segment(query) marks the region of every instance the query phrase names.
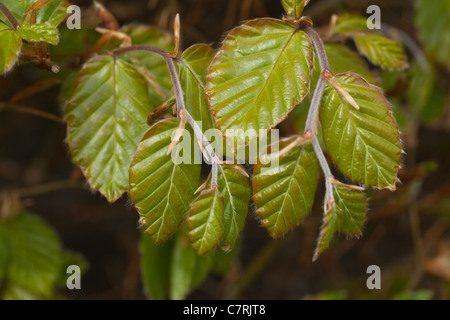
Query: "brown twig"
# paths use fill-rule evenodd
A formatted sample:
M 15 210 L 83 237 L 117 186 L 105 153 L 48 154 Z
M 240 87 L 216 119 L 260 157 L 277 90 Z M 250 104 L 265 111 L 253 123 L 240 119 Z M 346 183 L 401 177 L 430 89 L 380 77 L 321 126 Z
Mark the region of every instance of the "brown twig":
M 64 124 L 64 120 L 61 118 L 53 114 L 43 111 L 23 106 L 21 106 L 13 104 L 7 104 L 3 102 L 0 102 L 0 111 L 14 111 L 27 114 L 33 115 L 51 120 L 58 123 L 63 124 Z

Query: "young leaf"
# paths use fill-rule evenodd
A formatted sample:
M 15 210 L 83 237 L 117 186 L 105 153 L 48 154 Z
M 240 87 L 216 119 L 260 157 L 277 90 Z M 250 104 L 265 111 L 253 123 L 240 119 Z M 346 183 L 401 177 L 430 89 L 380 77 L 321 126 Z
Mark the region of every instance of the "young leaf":
M 0 223 L 0 239 L 5 241 L 0 247 L 0 257 L 7 258 L 7 262 L 1 260 L 0 265 L 7 265 L 4 275 L 8 283 L 29 294 L 43 297 L 51 295 L 60 272 L 62 261 L 62 252 L 59 239 L 55 233 L 46 223 L 36 216 L 26 213 L 20 213 L 10 220 Z
M 0 74 L 6 73 L 11 70 L 16 62 L 17 62 L 20 51 L 22 45 L 22 41 L 15 31 L 9 30 L 8 26 L 0 22 L 0 41 L 1 45 L 0 52 Z
M 314 258 L 315 259 L 328 247 L 333 235 L 337 231 L 341 231 L 349 235 L 358 236 L 362 234 L 362 228 L 366 219 L 367 203 L 367 199 L 364 192 L 342 185 L 333 185 L 335 204 L 328 212 L 325 212 L 324 219 Z
M 207 93 L 211 109 L 218 127 L 225 134 L 227 129 L 241 129 L 245 132 L 249 129 L 254 129 L 258 134 L 260 129 L 267 130 L 273 127 L 284 119 L 294 107 L 300 103 L 309 92 L 310 74 L 313 67 L 314 53 L 311 42 L 305 33 L 284 22 L 274 19 L 257 19 L 246 23 L 230 32 L 224 41 L 222 46 L 210 66 L 207 79 Z
M 184 299 L 189 292 L 200 284 L 211 270 L 213 255 L 199 256 L 189 243 L 189 240 L 187 239 L 183 228 L 178 234 L 175 240 L 174 251 L 173 249 L 170 272 L 170 299 L 175 300 Z
M 295 18 L 300 18 L 302 14 L 304 7 L 308 4 L 310 0 L 282 0 L 282 3 L 283 7 L 288 15 L 289 16 Z
M 211 62 L 214 56 L 214 49 L 208 45 L 203 45 L 202 44 L 192 46 L 184 51 L 181 57 L 185 64 L 180 64 L 180 80 L 183 91 L 185 95 L 185 102 L 187 110 L 195 120 L 201 123 L 203 132 L 204 131 L 215 128 L 213 119 L 208 105 L 208 101 L 205 92 L 207 69 Z
M 180 224 L 186 217 L 191 201 L 195 198 L 194 193 L 199 184 L 201 166 L 197 164 L 174 163 L 170 155 L 165 154 L 178 127 L 178 119 L 172 118 L 158 122 L 148 130 L 138 147 L 135 157 L 130 168 L 130 186 L 129 195 L 131 200 L 135 205 L 142 218 L 145 233 L 149 235 L 155 243 L 160 243 L 168 239 L 177 231 Z M 174 152 L 179 151 L 177 147 Z
M 271 163 L 267 165 L 257 164 L 254 169 L 253 186 L 254 194 L 253 198 L 257 208 L 257 212 L 260 216 L 264 227 L 268 230 L 272 237 L 276 237 L 284 234 L 291 228 L 298 225 L 298 223 L 308 215 L 312 207 L 317 186 L 318 176 L 318 163 L 312 147 L 308 144 L 295 147 L 287 153 L 279 157 L 279 164 L 271 169 Z M 280 142 L 280 150 L 289 144 L 297 137 L 293 137 Z
M 65 117 L 68 127 L 67 141 L 70 147 L 73 161 L 80 166 L 92 188 L 99 191 L 111 202 L 116 201 L 128 188 L 128 170 L 139 141 L 147 130 L 146 119 L 153 107 L 148 95 L 147 84 L 144 78 L 130 65 L 124 61 L 109 55 L 99 55 L 87 62 L 79 73 L 70 98 L 67 102 L 65 110 Z
M 419 38 L 430 55 L 439 61 L 445 64 L 450 71 L 450 38 L 448 35 L 448 30 L 450 30 L 450 0 L 416 0 L 415 3 L 416 7 L 415 20 L 417 26 Z
M 337 92 L 330 86 L 326 86 L 320 117 L 323 129 L 325 143 L 330 154 L 340 170 L 352 180 L 370 186 L 395 190 L 395 184 L 398 179 L 397 172 L 400 166 L 402 150 L 399 131 L 395 120 L 392 115 L 391 107 L 379 88 L 369 84 L 358 75 L 351 73 L 336 75 L 335 80 L 354 98 L 361 110 L 357 110 L 343 101 Z
M 353 38 L 360 53 L 365 56 L 374 64 L 390 70 L 401 70 L 407 68 L 409 65 L 406 56 L 402 47 L 396 42 L 383 36 L 375 34 L 354 34 Z
M 40 24 L 36 24 L 30 25 L 26 24 L 22 25 L 20 29 L 16 31 L 18 36 L 25 40 L 38 42 L 43 41 L 47 42 L 51 44 L 57 45 L 59 41 L 59 34 L 57 28 L 47 23 Z
M 194 201 L 191 205 L 187 222 L 189 232 L 188 233 L 189 238 L 193 247 L 199 255 L 204 255 L 212 251 L 218 244 L 222 237 L 223 233 L 224 207 L 224 200 L 222 195 L 215 185 L 213 188 L 202 192 Z
M 367 24 L 367 19 L 363 17 L 351 14 L 345 13 L 346 14 L 339 15 L 336 21 L 335 28 L 334 26 L 333 32 L 336 34 L 346 34 L 355 32 L 360 31 L 368 31 Z
M 223 241 L 225 242 L 227 250 L 233 249 L 235 245 L 240 233 L 244 227 L 245 221 L 248 211 L 251 192 L 248 178 L 231 167 L 227 166 L 222 166 L 223 173 L 219 169 L 218 182 L 218 188 L 224 199 L 225 206 L 224 210 Z

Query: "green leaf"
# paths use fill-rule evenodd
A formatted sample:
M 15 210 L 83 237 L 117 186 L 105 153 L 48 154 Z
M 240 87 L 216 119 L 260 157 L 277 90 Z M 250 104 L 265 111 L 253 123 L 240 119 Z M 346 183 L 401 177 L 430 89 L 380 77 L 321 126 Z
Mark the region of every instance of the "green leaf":
M 225 206 L 224 210 L 223 241 L 225 242 L 227 251 L 233 249 L 241 231 L 243 230 L 249 207 L 251 192 L 248 178 L 232 168 L 228 166 L 222 166 L 223 173 L 219 169 L 218 180 L 217 182 L 219 191 L 223 195 Z
M 415 116 L 423 123 L 428 124 L 441 117 L 445 110 L 445 94 L 443 90 L 437 82 L 433 71 L 425 71 L 421 69 L 419 65 L 415 63 L 410 70 L 410 79 L 407 94 L 408 103 Z
M 204 255 L 212 251 L 217 246 L 223 235 L 224 205 L 224 199 L 217 187 L 212 187 L 214 188 L 202 192 L 194 201 L 191 205 L 187 222 L 189 232 L 188 233 L 189 238 L 193 247 L 199 255 Z
M 0 224 L 0 238 L 3 242 L 0 251 L 0 259 L 7 257 L 7 261 L 1 261 L 0 265 L 7 266 L 5 275 L 7 282 L 19 290 L 27 293 L 27 295 L 46 297 L 52 294 L 54 287 L 59 275 L 62 262 L 62 252 L 58 236 L 55 233 L 46 223 L 36 216 L 26 213 L 19 213 L 16 217 Z
M 238 27 L 229 33 L 209 69 L 207 80 L 207 93 L 211 109 L 218 127 L 225 134 L 227 129 L 243 130 L 254 129 L 258 135 L 259 130 L 268 130 L 286 118 L 290 111 L 303 100 L 308 93 L 310 82 L 310 74 L 313 67 L 314 53 L 312 45 L 307 35 L 288 24 L 276 19 L 256 19 Z
M 9 30 L 8 26 L 0 22 L 0 41 L 1 45 L 0 52 L 0 75 L 11 70 L 16 62 L 17 62 L 20 51 L 22 44 L 22 40 L 18 36 L 15 31 Z
M 67 10 L 71 5 L 70 1 L 62 0 L 52 0 L 41 8 L 37 13 L 36 18 L 36 22 L 38 24 L 47 22 L 54 26 L 58 26 L 65 18 L 67 14 Z
M 172 261 L 170 271 L 170 299 L 175 300 L 184 299 L 189 292 L 200 284 L 205 278 L 211 269 L 213 256 L 214 255 L 198 256 L 195 250 L 190 246 L 189 241 L 186 237 L 185 232 L 179 232 L 175 240 L 175 245 L 172 257 Z
M 329 153 L 341 171 L 352 180 L 370 186 L 395 190 L 395 184 L 398 180 L 397 173 L 400 166 L 402 149 L 400 141 L 400 136 L 396 121 L 393 117 L 391 107 L 380 89 L 368 83 L 358 75 L 351 73 L 336 75 L 336 81 L 355 99 L 361 110 L 356 109 L 343 101 L 335 90 L 330 86 L 326 86 L 320 117 L 323 129 L 325 143 Z
M 67 103 L 65 111 L 65 117 L 68 127 L 67 141 L 70 147 L 73 161 L 80 166 L 92 188 L 99 191 L 111 202 L 116 201 L 128 188 L 129 183 L 128 170 L 139 141 L 147 130 L 146 119 L 153 107 L 148 95 L 147 82 L 132 66 L 120 59 L 107 55 L 101 55 L 93 58 L 87 62 L 79 73 L 70 98 Z
M 122 27 L 120 31 L 130 36 L 133 45 L 146 45 L 155 46 L 169 52 L 173 51 L 174 46 L 172 34 L 160 31 L 159 29 L 153 27 L 142 25 L 130 25 Z M 162 57 L 144 52 L 137 51 L 137 52 L 128 53 L 127 56 L 135 58 L 143 64 L 157 81 L 167 98 L 171 96 L 172 82 L 165 62 Z M 152 99 L 158 98 L 152 96 Z
M 6 6 L 16 19 L 19 23 L 21 23 L 25 13 L 31 6 L 33 3 L 37 1 L 38 0 L 2 0 L 2 3 Z M 3 22 L 7 22 L 6 18 L 2 17 Z
M 367 81 L 372 84 L 379 84 L 379 80 L 370 72 L 367 65 L 357 53 L 349 49 L 345 46 L 338 44 L 329 43 L 325 45 L 326 52 L 330 63 L 331 71 L 335 74 L 343 73 L 348 72 L 352 72 L 356 73 L 360 75 Z
M 31 25 L 25 24 L 21 26 L 21 28 L 16 31 L 18 36 L 25 40 L 38 42 L 43 41 L 47 42 L 51 44 L 57 45 L 59 41 L 59 34 L 57 28 L 47 23 L 40 24 L 35 24 Z
M 130 168 L 130 186 L 129 195 L 141 216 L 145 231 L 156 243 L 160 243 L 168 239 L 177 231 L 180 224 L 186 218 L 191 201 L 195 198 L 194 193 L 199 184 L 201 164 L 194 164 L 176 163 L 172 160 L 171 155 L 166 155 L 173 136 L 178 127 L 178 119 L 172 118 L 158 122 L 149 129 L 140 143 L 134 159 Z M 173 152 L 178 152 L 180 143 Z
M 56 27 L 65 17 L 67 8 L 71 5 L 68 1 L 62 0 L 51 0 L 37 11 L 36 18 L 36 23 L 40 24 L 46 22 L 48 22 Z M 11 12 L 20 24 L 23 19 L 25 14 L 32 5 L 38 1 L 36 0 L 1 0 L 5 5 Z M 2 20 L 6 22 L 6 20 L 3 16 Z
M 155 245 L 149 237 L 143 235 L 140 246 L 141 256 L 141 267 L 143 275 L 145 290 L 152 299 L 159 300 L 170 298 L 175 300 L 184 299 L 189 292 L 197 287 L 205 278 L 211 269 L 212 265 L 213 256 L 209 255 L 202 257 L 198 256 L 194 249 L 190 245 L 185 233 L 185 228 L 181 228 L 181 230 L 171 239 L 160 245 Z
M 174 239 L 171 239 L 160 245 L 156 245 L 149 237 L 144 234 L 141 239 L 140 243 L 141 263 L 141 268 L 146 292 L 149 297 L 155 300 L 163 300 L 167 298 L 170 285 L 170 273 L 172 253 L 175 243 Z
M 289 16 L 295 18 L 300 18 L 302 14 L 302 12 L 304 8 L 310 1 L 311 0 L 282 0 L 282 3 L 283 7 L 288 15 Z
M 383 36 L 375 34 L 354 34 L 353 38 L 360 53 L 365 56 L 374 64 L 390 70 L 401 70 L 409 67 L 406 56 L 402 47 L 396 42 Z
M 450 0 L 415 0 L 416 7 L 415 20 L 417 26 L 419 38 L 427 51 L 432 57 L 445 64 L 450 71 L 450 38 L 447 31 L 450 30 Z
M 308 215 L 312 207 L 317 186 L 318 180 L 318 163 L 312 147 L 309 144 L 295 147 L 287 153 L 279 157 L 279 164 L 272 167 L 272 163 L 265 165 L 259 163 L 254 167 L 253 188 L 254 194 L 253 198 L 257 208 L 257 212 L 261 218 L 263 226 L 267 229 L 272 237 L 277 237 L 284 234 L 291 228 L 298 225 L 300 221 Z M 297 137 L 293 137 L 280 142 L 280 150 L 290 144 Z
M 327 212 L 325 212 L 323 223 L 314 257 L 314 260 L 328 247 L 335 232 L 340 231 L 353 236 L 360 236 L 366 219 L 367 203 L 367 199 L 364 192 L 342 185 L 333 185 L 335 205 Z
M 355 32 L 360 31 L 368 31 L 367 24 L 367 19 L 363 17 L 347 13 L 339 15 L 336 21 L 336 24 L 333 30 L 334 34 L 346 34 Z
M 187 110 L 195 120 L 201 123 L 203 131 L 216 128 L 208 105 L 208 101 L 205 92 L 207 69 L 211 62 L 214 56 L 214 49 L 210 46 L 201 44 L 192 46 L 184 51 L 181 57 L 185 64 L 180 64 L 180 80 L 183 91 L 185 95 L 185 102 Z

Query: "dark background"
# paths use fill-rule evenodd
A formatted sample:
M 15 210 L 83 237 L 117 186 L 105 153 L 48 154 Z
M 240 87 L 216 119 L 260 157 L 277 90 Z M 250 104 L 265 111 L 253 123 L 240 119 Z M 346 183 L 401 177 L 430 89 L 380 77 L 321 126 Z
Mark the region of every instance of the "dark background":
M 405 148 L 414 155 L 411 160 L 406 156 L 401 176 L 402 186 L 394 193 L 383 191 L 376 194 L 370 204 L 369 218 L 362 239 L 345 239 L 344 235 L 336 238 L 331 248 L 312 264 L 311 259 L 321 223 L 323 190 L 319 190 L 313 211 L 305 221 L 282 239 L 273 241 L 260 225 L 253 208 L 249 214 L 237 258 L 227 275 L 212 275 L 188 298 L 217 299 L 223 298 L 284 299 L 314 298 L 320 292 L 339 291 L 338 296 L 350 298 L 391 298 L 399 291 L 429 289 L 433 298 L 448 299 L 449 289 L 442 275 L 432 270 L 439 269 L 450 270 L 448 221 L 436 214 L 434 205 L 450 198 L 450 131 L 448 112 L 437 124 L 432 126 L 419 126 L 412 132 L 404 132 Z M 144 299 L 140 271 L 138 216 L 126 196 L 114 204 L 110 204 L 97 193 L 91 192 L 85 182 L 80 186 L 76 181 L 83 181 L 81 172 L 72 163 L 65 142 L 65 127 L 54 122 L 24 114 L 7 111 L 0 113 L 0 190 L 12 190 L 32 187 L 29 197 L 24 197 L 23 201 L 29 211 L 41 216 L 58 231 L 65 248 L 81 253 L 90 265 L 82 279 L 82 290 L 61 290 L 69 299 Z M 181 14 L 184 47 L 198 42 L 212 44 L 216 49 L 226 33 L 241 21 L 263 16 L 280 17 L 283 11 L 278 0 L 168 0 L 160 1 L 135 0 L 131 1 L 101 1 L 122 23 L 139 22 L 170 30 L 176 13 Z M 303 14 L 311 16 L 317 26 L 327 24 L 332 13 L 349 12 L 364 15 L 368 5 L 377 3 L 382 9 L 382 21 L 399 28 L 415 38 L 418 31 L 414 25 L 412 1 L 312 0 Z M 41 72 L 31 65 L 23 65 L 0 80 L 0 101 L 5 101 L 23 88 L 39 79 Z M 62 109 L 58 102 L 59 86 L 55 86 L 22 102 L 26 106 L 62 115 Z M 373 264 L 380 266 L 382 271 L 382 291 L 372 292 L 366 288 L 366 268 Z M 71 1 L 83 8 L 83 17 L 92 17 L 91 1 Z M 448 72 L 439 67 L 438 80 L 448 89 Z M 438 169 L 430 174 L 419 164 L 432 160 Z M 418 179 L 424 185 L 416 195 L 410 182 Z M 449 217 L 449 204 L 440 210 Z

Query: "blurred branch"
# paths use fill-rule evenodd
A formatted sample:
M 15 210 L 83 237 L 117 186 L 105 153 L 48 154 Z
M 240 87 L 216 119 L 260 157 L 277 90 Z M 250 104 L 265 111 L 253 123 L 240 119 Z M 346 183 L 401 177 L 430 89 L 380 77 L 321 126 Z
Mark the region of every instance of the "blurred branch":
M 0 111 L 13 111 L 32 115 L 48 119 L 61 124 L 64 124 L 64 120 L 61 118 L 53 114 L 43 111 L 39 110 L 14 104 L 2 102 L 0 102 Z
M 13 190 L 19 197 L 23 198 L 25 197 L 36 196 L 48 193 L 65 189 L 74 188 L 84 188 L 85 184 L 83 181 L 78 181 L 70 179 L 66 180 L 58 181 L 35 186 L 24 188 Z

